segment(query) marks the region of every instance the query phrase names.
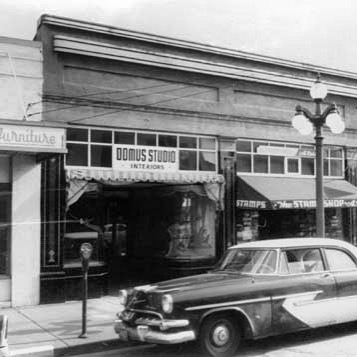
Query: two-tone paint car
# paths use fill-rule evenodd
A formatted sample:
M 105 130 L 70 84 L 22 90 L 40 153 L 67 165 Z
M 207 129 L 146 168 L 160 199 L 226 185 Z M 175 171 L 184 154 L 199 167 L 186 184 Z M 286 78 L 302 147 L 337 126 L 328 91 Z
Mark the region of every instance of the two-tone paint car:
M 120 339 L 162 344 L 172 344 L 197 340 L 204 352 L 217 357 L 233 356 L 237 351 L 242 339 L 257 339 L 312 328 L 357 320 L 357 248 L 350 244 L 339 240 L 324 238 L 290 238 L 243 243 L 229 248 L 214 270 L 204 274 L 181 278 L 120 291 L 120 300 L 124 306 L 123 311 L 119 313 L 114 327 Z

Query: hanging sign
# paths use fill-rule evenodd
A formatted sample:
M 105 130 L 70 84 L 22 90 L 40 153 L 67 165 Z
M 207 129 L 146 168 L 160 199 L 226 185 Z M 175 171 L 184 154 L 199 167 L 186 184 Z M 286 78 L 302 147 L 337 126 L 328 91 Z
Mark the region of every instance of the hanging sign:
M 57 152 L 62 153 L 66 152 L 65 143 L 65 128 L 58 128 L 39 126 L 17 125 L 0 125 L 0 149 L 5 150 L 11 150 L 31 152 Z
M 179 165 L 179 159 L 178 150 L 175 148 L 167 148 L 152 146 L 144 146 L 122 145 L 114 145 L 113 150 L 113 169 L 134 171 L 138 170 L 143 171 L 167 171 L 174 172 L 178 171 Z

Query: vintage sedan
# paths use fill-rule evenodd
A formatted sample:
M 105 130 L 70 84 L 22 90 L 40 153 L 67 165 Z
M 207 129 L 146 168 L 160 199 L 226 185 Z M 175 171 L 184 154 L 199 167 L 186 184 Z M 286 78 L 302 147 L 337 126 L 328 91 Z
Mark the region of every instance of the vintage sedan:
M 292 238 L 260 241 L 245 243 L 229 248 L 215 269 L 205 274 L 186 277 L 120 291 L 120 300 L 124 306 L 115 323 L 114 329 L 122 340 L 133 340 L 161 344 L 172 344 L 197 340 L 205 353 L 212 356 L 223 357 L 235 355 L 242 339 L 257 339 L 269 336 L 357 320 L 357 248 L 350 244 L 339 240 L 324 238 Z

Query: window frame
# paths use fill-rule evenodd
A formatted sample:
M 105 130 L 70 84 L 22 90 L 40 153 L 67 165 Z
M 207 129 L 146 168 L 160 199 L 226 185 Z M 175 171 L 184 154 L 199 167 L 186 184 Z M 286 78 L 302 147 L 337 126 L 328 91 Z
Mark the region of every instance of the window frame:
M 195 152 L 196 160 L 195 169 L 185 170 L 180 170 L 180 160 L 178 163 L 178 172 L 191 172 L 214 173 L 218 173 L 219 167 L 219 158 L 217 137 L 213 136 L 203 135 L 181 134 L 169 132 L 151 131 L 146 131 L 125 129 L 94 127 L 72 126 L 68 128 L 71 129 L 88 130 L 87 141 L 82 141 L 66 140 L 66 144 L 79 144 L 87 146 L 87 166 L 75 165 L 68 165 L 66 160 L 68 156 L 65 156 L 65 167 L 76 169 L 83 169 L 98 168 L 109 171 L 113 169 L 113 159 L 112 162 L 112 167 L 98 166 L 91 166 L 92 159 L 91 154 L 91 148 L 93 145 L 106 146 L 111 146 L 112 148 L 116 145 L 129 145 L 138 146 L 138 134 L 152 134 L 156 136 L 156 143 L 155 147 L 167 149 L 170 148 L 176 149 L 178 153 L 178 161 L 180 156 L 180 151 L 186 151 Z M 111 131 L 111 143 L 100 143 L 91 141 L 92 134 L 91 132 L 96 130 L 105 131 Z M 200 170 L 201 160 L 205 157 L 200 153 L 213 153 L 215 160 L 214 167 L 215 165 L 215 170 Z M 115 138 L 117 132 L 126 132 L 134 134 L 134 144 L 117 144 Z M 168 147 L 159 145 L 159 135 L 176 137 L 176 146 L 172 146 Z M 196 140 L 196 148 L 180 147 L 180 137 L 195 138 Z M 210 149 L 202 148 L 200 147 L 201 139 L 209 139 L 214 140 L 214 148 Z
M 310 178 L 315 177 L 316 169 L 315 145 L 304 143 L 284 142 L 242 138 L 237 138 L 236 141 L 235 153 L 237 162 L 237 174 L 266 176 L 265 175 L 281 177 L 286 176 Z M 342 146 L 330 145 L 325 145 L 324 150 L 324 171 L 326 166 L 327 173 L 324 173 L 324 177 L 338 179 L 344 179 L 344 175 L 346 155 L 344 148 Z M 283 153 L 274 152 L 272 153 L 264 153 L 268 158 L 268 173 L 256 172 L 254 170 L 254 157 L 257 155 L 263 155 L 263 152 L 258 152 L 257 148 L 259 144 L 274 148 L 290 149 L 300 151 L 301 149 L 301 154 L 294 156 L 289 154 L 289 152 Z M 271 173 L 271 158 L 275 156 L 280 156 L 284 157 L 284 173 Z M 305 158 L 309 158 L 313 159 L 314 165 L 314 174 L 302 174 L 302 160 Z M 247 163 L 249 155 L 251 164 L 250 171 L 239 171 L 238 169 L 239 155 L 244 155 L 245 158 Z M 289 158 L 294 158 L 298 160 L 299 169 L 299 173 L 289 172 L 287 163 Z M 331 162 L 340 162 L 341 169 L 341 175 L 335 176 L 331 175 Z M 237 145 L 244 149 L 246 151 L 238 151 Z M 337 151 L 341 154 L 336 155 Z M 247 151 L 249 147 L 251 151 Z

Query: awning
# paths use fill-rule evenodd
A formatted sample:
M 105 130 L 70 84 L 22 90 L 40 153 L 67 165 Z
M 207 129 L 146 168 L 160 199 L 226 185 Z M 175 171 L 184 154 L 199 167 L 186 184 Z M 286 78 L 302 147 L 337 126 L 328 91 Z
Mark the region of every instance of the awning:
M 127 171 L 107 169 L 70 169 L 66 168 L 66 175 L 67 181 L 73 179 L 77 179 L 89 181 L 91 180 L 102 181 L 129 182 L 154 182 L 177 183 L 224 183 L 224 177 L 219 174 L 208 172 L 172 172 L 138 171 Z
M 302 178 L 280 177 L 258 176 L 239 176 L 237 187 L 237 199 L 236 204 L 238 208 L 259 209 L 316 209 L 315 190 L 315 178 Z M 338 179 L 324 179 L 324 205 L 326 208 L 333 207 L 357 207 L 357 187 L 344 180 Z
M 177 184 L 175 188 L 176 192 L 186 192 L 190 191 L 207 196 L 210 199 L 217 203 L 217 209 L 222 209 L 224 192 L 223 186 L 224 178 L 222 175 L 212 173 L 196 172 L 169 174 L 145 172 L 136 172 L 99 169 L 70 169 L 66 168 L 66 178 L 68 183 L 67 188 L 67 207 L 78 201 L 83 194 L 87 192 L 93 192 L 98 191 L 98 184 L 110 184 L 116 186 L 121 186 L 135 183 L 136 182 L 151 182 Z M 202 184 L 202 188 L 196 187 L 197 182 Z M 161 189 L 161 193 L 165 194 L 165 189 Z

